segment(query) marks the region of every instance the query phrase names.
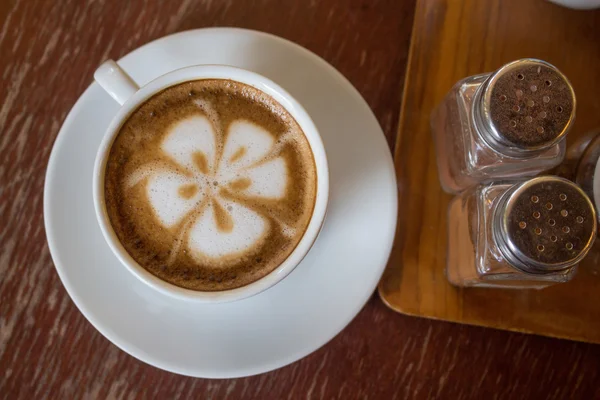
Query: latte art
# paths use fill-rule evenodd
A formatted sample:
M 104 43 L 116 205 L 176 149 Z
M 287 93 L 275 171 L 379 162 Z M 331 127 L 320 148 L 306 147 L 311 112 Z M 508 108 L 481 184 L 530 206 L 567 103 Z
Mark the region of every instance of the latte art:
M 231 195 L 255 196 L 278 200 L 285 196 L 288 178 L 287 164 L 280 154 L 281 146 L 276 147 L 274 138 L 266 130 L 246 120 L 236 120 L 230 124 L 223 153 L 218 160 L 215 148 L 217 133 L 205 116 L 194 116 L 180 122 L 170 129 L 159 148 L 184 170 L 180 171 L 157 162 L 150 162 L 126 178 L 125 185 L 130 188 L 138 184 L 142 178 L 147 178 L 146 193 L 150 206 L 161 224 L 168 228 L 183 223 L 190 226 L 187 248 L 192 256 L 199 258 L 205 256 L 218 258 L 235 255 L 257 245 L 263 239 L 270 223 L 250 208 L 238 203 Z M 284 222 L 281 226 L 286 231 Z
M 171 87 L 153 97 L 137 109 L 123 125 L 111 149 L 106 169 L 105 184 L 106 206 L 112 226 L 127 252 L 142 266 L 159 278 L 182 287 L 198 290 L 222 290 L 243 286 L 263 277 L 283 262 L 299 242 L 312 215 L 316 193 L 316 171 L 310 146 L 300 127 L 284 108 L 267 95 L 247 85 L 227 80 L 198 80 Z

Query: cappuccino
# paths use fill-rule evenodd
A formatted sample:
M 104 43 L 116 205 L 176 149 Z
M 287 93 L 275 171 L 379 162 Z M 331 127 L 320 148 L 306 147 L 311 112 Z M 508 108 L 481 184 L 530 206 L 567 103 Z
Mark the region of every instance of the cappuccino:
M 303 236 L 311 218 L 316 199 L 317 177 L 315 163 L 310 146 L 301 128 L 285 108 L 263 92 L 251 86 L 227 79 L 206 79 L 182 83 L 157 93 L 129 115 L 113 142 L 105 167 L 104 190 L 106 210 L 112 227 L 122 246 L 138 264 L 160 279 L 183 288 L 201 291 L 219 291 L 245 286 L 272 272 L 291 254 Z

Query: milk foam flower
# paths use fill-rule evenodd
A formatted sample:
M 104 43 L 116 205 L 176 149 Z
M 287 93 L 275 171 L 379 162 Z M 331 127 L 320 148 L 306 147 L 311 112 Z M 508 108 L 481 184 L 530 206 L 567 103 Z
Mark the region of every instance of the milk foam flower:
M 256 210 L 254 205 L 263 201 L 277 201 L 284 197 L 288 181 L 286 160 L 278 154 L 280 147 L 274 136 L 261 127 L 247 120 L 236 120 L 229 124 L 224 135 L 217 133 L 218 121 L 208 112 L 208 116 L 197 114 L 175 124 L 161 144 L 161 148 L 178 168 L 158 168 L 151 174 L 147 174 L 148 180 L 146 185 L 147 197 L 157 218 L 165 228 L 177 228 L 188 233 L 181 238 L 180 248 L 190 250 L 193 256 L 215 258 L 242 253 L 256 247 L 272 228 L 270 220 Z M 219 143 L 219 138 L 225 137 L 225 143 Z

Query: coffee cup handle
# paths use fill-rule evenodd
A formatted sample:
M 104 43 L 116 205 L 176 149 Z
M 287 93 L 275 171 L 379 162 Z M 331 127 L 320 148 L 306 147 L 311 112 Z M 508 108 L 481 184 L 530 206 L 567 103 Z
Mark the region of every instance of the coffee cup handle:
M 139 86 L 133 80 L 114 60 L 107 60 L 95 71 L 94 78 L 99 85 L 114 99 L 122 106 L 133 94 L 139 90 Z

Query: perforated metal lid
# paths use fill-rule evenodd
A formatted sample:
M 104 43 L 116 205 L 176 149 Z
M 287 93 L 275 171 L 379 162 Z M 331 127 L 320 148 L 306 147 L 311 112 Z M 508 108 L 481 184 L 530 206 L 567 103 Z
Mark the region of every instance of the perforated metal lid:
M 583 259 L 590 249 L 596 237 L 596 216 L 594 208 L 588 196 L 575 184 L 565 179 L 552 176 L 545 176 L 532 179 L 515 185 L 503 195 L 494 215 L 494 238 L 501 252 L 512 265 L 529 273 L 545 273 L 564 269 L 574 265 Z
M 493 148 L 507 147 L 520 152 L 540 151 L 554 145 L 564 137 L 574 122 L 576 101 L 573 89 L 569 81 L 556 67 L 542 60 L 530 59 L 522 59 L 505 65 L 490 76 L 478 93 L 478 109 L 475 116 L 484 127 L 488 134 L 485 138 Z

